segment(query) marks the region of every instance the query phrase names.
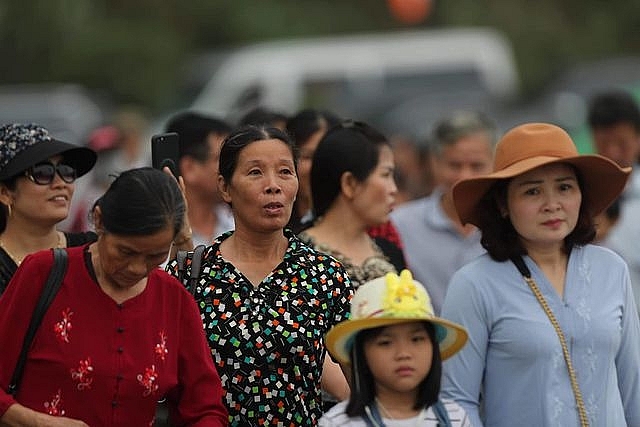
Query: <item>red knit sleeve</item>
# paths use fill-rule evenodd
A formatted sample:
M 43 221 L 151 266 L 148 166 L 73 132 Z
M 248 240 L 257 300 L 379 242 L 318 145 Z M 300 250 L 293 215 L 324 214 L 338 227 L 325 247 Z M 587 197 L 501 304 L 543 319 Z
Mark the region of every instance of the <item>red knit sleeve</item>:
M 178 378 L 180 395 L 169 395 L 176 399 L 178 416 L 182 419 L 178 424 L 184 423 L 189 426 L 208 427 L 228 426 L 228 412 L 222 402 L 223 391 L 221 381 L 213 363 L 211 351 L 206 341 L 199 310 L 192 296 L 185 292 L 182 305 L 181 336 L 179 347 Z

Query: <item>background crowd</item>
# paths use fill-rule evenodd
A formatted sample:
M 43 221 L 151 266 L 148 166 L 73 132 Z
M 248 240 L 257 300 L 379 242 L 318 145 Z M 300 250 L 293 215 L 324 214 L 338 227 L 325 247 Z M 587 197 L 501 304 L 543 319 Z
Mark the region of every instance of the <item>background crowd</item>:
M 180 134 L 179 177 L 148 167 L 143 117 L 127 110 L 93 132 L 84 147 L 62 142 L 36 124 L 7 124 L 0 128 L 0 200 L 2 204 L 0 334 L 3 350 L 0 360 L 0 420 L 6 425 L 146 425 L 156 421 L 156 401 L 166 399 L 174 425 L 365 425 L 413 419 L 426 425 L 494 426 L 523 425 L 640 425 L 640 323 L 638 314 L 640 261 L 634 248 L 640 236 L 637 162 L 640 156 L 640 112 L 630 93 L 613 91 L 593 95 L 587 116 L 598 154 L 579 154 L 570 136 L 558 126 L 541 123 L 522 124 L 502 134 L 489 116 L 477 111 L 451 111 L 438 123 L 417 160 L 418 173 L 397 163 L 406 147 L 365 123 L 307 108 L 290 117 L 260 106 L 235 123 L 188 110 L 169 117 L 163 129 Z M 35 334 L 18 388 L 9 388 L 25 334 L 54 260 L 48 248 L 67 248 L 69 263 L 61 286 Z M 171 247 L 189 248 L 206 245 L 200 265 L 192 261 L 182 273 Z M 425 187 L 415 191 L 412 175 L 424 177 Z M 197 281 L 191 290 L 179 283 L 193 274 Z

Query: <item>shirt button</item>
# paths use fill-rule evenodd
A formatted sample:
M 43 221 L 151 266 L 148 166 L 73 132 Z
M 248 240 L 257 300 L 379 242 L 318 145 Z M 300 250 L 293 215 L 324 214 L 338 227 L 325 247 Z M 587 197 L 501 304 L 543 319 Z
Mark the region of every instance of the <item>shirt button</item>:
M 116 378 L 117 380 L 118 381 L 124 380 L 122 379 L 124 378 L 123 374 L 117 374 Z
M 120 333 L 124 332 L 124 327 L 121 326 L 117 328 L 117 332 Z
M 112 407 L 116 407 L 118 404 L 119 403 L 115 400 L 112 400 L 111 405 Z
M 118 353 L 123 353 L 124 350 L 122 346 L 117 349 Z

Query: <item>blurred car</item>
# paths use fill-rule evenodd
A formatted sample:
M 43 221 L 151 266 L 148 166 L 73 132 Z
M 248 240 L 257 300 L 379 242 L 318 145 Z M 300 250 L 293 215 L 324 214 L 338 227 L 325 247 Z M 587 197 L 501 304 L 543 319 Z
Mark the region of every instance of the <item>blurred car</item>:
M 76 144 L 84 144 L 86 138 L 93 129 L 104 123 L 104 107 L 100 105 L 84 87 L 76 84 L 19 84 L 0 86 L 0 123 L 21 122 L 34 122 L 46 127 L 54 137 Z
M 223 55 L 201 57 L 195 63 L 193 76 L 207 76 L 206 82 L 189 107 L 194 110 L 226 118 L 233 122 L 255 106 L 262 106 L 291 115 L 305 106 L 328 109 L 344 117 L 365 120 L 389 132 L 401 131 L 413 136 L 426 132 L 431 122 L 440 116 L 440 112 L 456 107 L 481 106 L 494 99 L 509 99 L 518 93 L 519 81 L 511 46 L 502 33 L 490 28 L 454 28 L 447 29 L 408 31 L 266 42 L 244 47 Z M 420 104 L 420 115 L 409 121 L 404 120 L 415 104 Z
M 603 91 L 614 89 L 628 90 L 640 103 L 640 57 L 634 56 L 622 56 L 605 58 L 576 64 L 563 71 L 542 90 L 540 95 L 528 101 L 496 112 L 500 122 L 504 127 L 508 128 L 527 121 L 544 121 L 553 123 L 562 127 L 572 135 L 580 152 L 585 153 L 593 153 L 592 141 L 587 123 L 588 104 L 592 96 Z

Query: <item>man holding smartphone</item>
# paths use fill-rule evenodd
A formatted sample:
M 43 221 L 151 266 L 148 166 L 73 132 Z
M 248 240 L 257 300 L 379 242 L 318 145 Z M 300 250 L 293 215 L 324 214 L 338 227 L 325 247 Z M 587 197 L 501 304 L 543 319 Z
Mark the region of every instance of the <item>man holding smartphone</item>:
M 218 192 L 217 185 L 219 153 L 222 142 L 232 129 L 228 123 L 220 119 L 192 112 L 181 112 L 170 118 L 166 126 L 166 132 L 176 132 L 179 136 L 179 150 L 178 167 L 185 183 L 185 195 L 187 200 L 189 222 L 193 233 L 192 238 L 194 246 L 201 244 L 209 245 L 219 235 L 234 228 L 233 218 L 230 209 L 221 199 Z

